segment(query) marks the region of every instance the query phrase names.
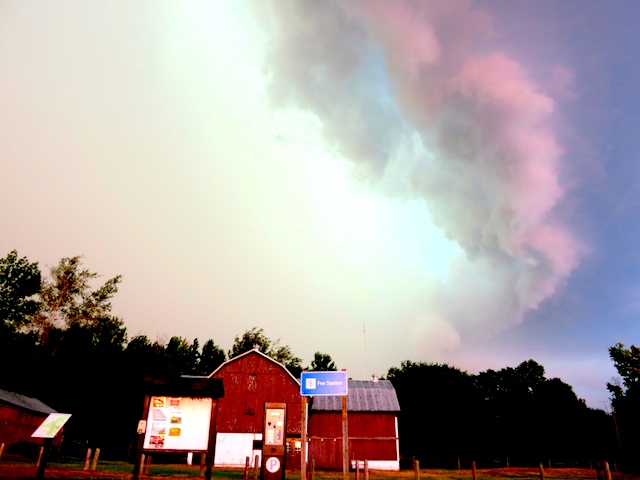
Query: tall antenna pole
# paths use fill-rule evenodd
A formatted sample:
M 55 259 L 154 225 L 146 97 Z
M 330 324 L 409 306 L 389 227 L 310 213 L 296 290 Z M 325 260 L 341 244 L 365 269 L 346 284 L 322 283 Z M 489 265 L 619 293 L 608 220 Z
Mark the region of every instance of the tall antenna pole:
M 363 379 L 366 380 L 367 378 L 367 373 L 366 352 L 366 335 L 365 324 L 363 321 L 363 351 L 364 375 Z

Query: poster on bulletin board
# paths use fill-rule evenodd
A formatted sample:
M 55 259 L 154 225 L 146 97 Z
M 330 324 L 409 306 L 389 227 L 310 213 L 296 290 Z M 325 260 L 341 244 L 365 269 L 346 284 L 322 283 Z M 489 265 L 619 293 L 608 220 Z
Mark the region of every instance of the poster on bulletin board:
M 150 402 L 143 448 L 149 450 L 183 450 L 190 451 L 207 450 L 208 444 L 212 399 L 208 398 L 175 397 L 159 396 L 152 396 Z

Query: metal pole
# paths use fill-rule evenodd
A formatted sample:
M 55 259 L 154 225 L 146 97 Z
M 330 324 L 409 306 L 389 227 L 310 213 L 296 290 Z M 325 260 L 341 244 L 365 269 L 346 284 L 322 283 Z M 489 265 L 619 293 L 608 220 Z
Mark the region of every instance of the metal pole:
M 306 480 L 307 474 L 307 417 L 307 406 L 308 400 L 307 396 L 301 396 L 301 471 L 300 476 L 301 480 Z

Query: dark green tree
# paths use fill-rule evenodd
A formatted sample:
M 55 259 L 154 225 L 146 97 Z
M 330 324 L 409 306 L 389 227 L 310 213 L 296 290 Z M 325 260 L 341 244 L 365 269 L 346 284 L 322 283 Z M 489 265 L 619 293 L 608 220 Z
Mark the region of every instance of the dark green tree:
M 265 335 L 262 328 L 255 327 L 246 331 L 240 336 L 235 337 L 233 346 L 229 352 L 229 359 L 251 350 L 257 348 L 263 353 L 283 364 L 294 376 L 299 377 L 302 370 L 302 360 L 298 357 L 294 355 L 289 346 L 280 344 L 280 339 L 273 341 Z
M 4 327 L 12 332 L 18 330 L 29 322 L 29 317 L 38 311 L 40 305 L 36 297 L 41 288 L 41 273 L 37 262 L 32 263 L 25 257 L 20 258 L 16 250 L 12 250 L 5 258 L 0 259 L 0 333 Z
M 233 358 L 252 349 L 257 348 L 267 355 L 273 344 L 272 340 L 265 336 L 263 328 L 254 327 L 246 331 L 241 336 L 237 335 L 234 340 L 231 350 L 229 350 L 228 355 L 229 358 Z
M 314 353 L 314 358 L 307 370 L 316 371 L 336 371 L 337 367 L 329 354 L 323 353 L 318 351 Z
M 99 275 L 84 268 L 80 256 L 61 259 L 58 265 L 50 269 L 50 275 L 42 283 L 42 288 L 39 296 L 41 304 L 39 309 L 31 318 L 30 327 L 39 334 L 42 343 L 46 343 L 50 332 L 54 329 L 65 330 L 70 327 L 76 325 L 83 327 L 97 327 L 100 322 L 107 323 L 106 328 L 116 328 L 124 329 L 122 322 L 115 317 L 111 315 L 111 300 L 118 290 L 118 286 L 121 281 L 120 275 L 110 279 L 101 286 L 94 290 L 91 286 L 91 282 Z
M 417 457 L 422 465 L 443 468 L 455 468 L 459 457 L 464 463 L 477 459 L 473 450 L 480 399 L 477 394 L 472 377 L 466 372 L 445 364 L 405 361 L 398 367 L 391 367 L 385 377 L 393 383 L 400 404 L 399 425 L 401 456 L 406 458 Z
M 203 346 L 198 365 L 198 374 L 203 375 L 209 375 L 221 365 L 226 360 L 226 356 L 223 350 L 211 339 L 208 339 Z
M 182 375 L 193 375 L 198 373 L 198 365 L 200 356 L 198 339 L 194 339 L 193 343 L 189 343 L 185 338 L 174 336 L 169 341 L 164 347 L 161 360 L 162 366 L 163 376 L 175 377 Z
M 640 462 L 636 454 L 640 449 L 640 438 L 637 433 L 640 429 L 640 348 L 633 345 L 627 348 L 624 344 L 619 343 L 609 348 L 609 353 L 620 378 L 607 384 L 608 389 L 612 395 L 612 403 L 614 419 L 621 451 L 623 465 L 634 470 L 640 470 Z
M 608 384 L 609 390 L 617 397 L 624 396 L 630 388 L 637 388 L 637 385 L 640 384 L 640 349 L 632 344 L 628 349 L 622 343 L 618 343 L 609 349 L 609 353 L 616 369 L 623 382 L 623 386 L 614 384 Z
M 516 368 L 508 367 L 495 371 L 490 369 L 477 375 L 475 379 L 475 384 L 484 400 L 483 431 L 487 431 L 491 439 L 483 445 L 485 449 L 485 455 L 501 459 L 504 464 L 509 457 L 511 464 L 525 464 L 541 460 L 540 446 L 533 434 L 536 430 L 535 405 L 534 391 L 545 382 L 544 367 L 531 359 L 520 364 Z M 524 436 L 522 432 L 532 432 Z

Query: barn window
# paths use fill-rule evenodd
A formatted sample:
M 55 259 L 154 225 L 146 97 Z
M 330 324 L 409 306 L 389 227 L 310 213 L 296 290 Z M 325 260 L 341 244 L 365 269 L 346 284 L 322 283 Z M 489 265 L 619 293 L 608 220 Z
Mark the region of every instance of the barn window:
M 285 450 L 286 453 L 292 453 L 292 452 L 297 454 L 301 453 L 301 442 L 300 440 L 296 440 L 288 439 L 286 443 Z

